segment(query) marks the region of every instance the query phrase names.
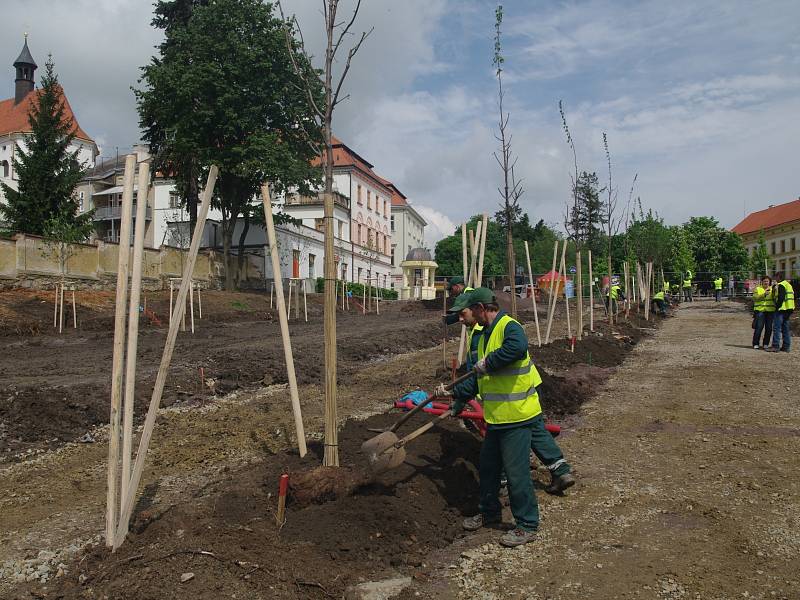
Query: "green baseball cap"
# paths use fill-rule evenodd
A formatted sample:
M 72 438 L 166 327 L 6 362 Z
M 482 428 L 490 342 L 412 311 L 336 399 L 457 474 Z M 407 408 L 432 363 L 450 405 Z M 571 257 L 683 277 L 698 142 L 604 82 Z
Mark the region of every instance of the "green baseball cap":
M 454 313 L 458 313 L 465 308 L 467 308 L 473 304 L 471 300 L 472 295 L 473 291 L 464 292 L 457 296 L 454 302 L 452 307 L 447 312 Z
M 463 277 L 461 276 L 454 276 L 448 281 L 447 288 L 449 290 L 451 290 L 454 285 L 465 285 L 465 281 Z
M 488 288 L 483 287 L 479 287 L 470 292 L 470 306 L 479 303 L 485 304 L 497 302 L 494 292 Z

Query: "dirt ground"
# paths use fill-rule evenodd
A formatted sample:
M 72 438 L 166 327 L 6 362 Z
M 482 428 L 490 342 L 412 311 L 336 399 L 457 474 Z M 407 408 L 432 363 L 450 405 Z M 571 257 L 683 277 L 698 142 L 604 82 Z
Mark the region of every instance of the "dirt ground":
M 9 428 L 8 411 L 2 414 L 7 439 L 18 440 L 17 427 L 33 430 L 26 455 L 7 445 L 5 464 L 0 464 L 0 502 L 0 598 L 157 598 L 172 597 L 313 598 L 344 597 L 365 581 L 397 576 L 412 577 L 412 591 L 458 594 L 457 580 L 440 578 L 463 550 L 486 540 L 460 531 L 460 519 L 476 508 L 478 440 L 456 422 L 448 422 L 416 441 L 404 466 L 356 490 L 355 494 L 308 506 L 290 505 L 286 524 L 279 531 L 274 522 L 276 483 L 281 472 L 300 473 L 319 464 L 320 446 L 315 442 L 305 460 L 296 455 L 286 389 L 282 384 L 263 385 L 264 374 L 278 382 L 282 366 L 263 367 L 270 354 L 264 339 L 277 339 L 277 325 L 264 322 L 267 311 L 241 316 L 238 306 L 227 322 L 221 306 L 233 302 L 222 296 L 216 324 L 204 321 L 195 338 L 181 334 L 186 355 L 216 358 L 217 373 L 233 368 L 254 369 L 226 395 L 191 389 L 198 363 L 186 359 L 173 365 L 172 404 L 161 411 L 130 536 L 117 553 L 109 554 L 102 546 L 107 430 L 80 420 L 64 425 L 64 438 L 36 434 L 46 413 L 58 427 L 75 408 L 44 413 L 55 397 L 42 394 L 39 412 L 21 417 Z M 384 315 L 351 315 L 340 318 L 340 338 L 355 348 L 340 350 L 340 404 L 342 457 L 345 468 L 360 469 L 359 443 L 397 417 L 384 413 L 400 392 L 433 385 L 442 375 L 441 332 L 438 310 L 415 304 L 387 303 Z M 545 520 L 583 496 L 584 486 L 594 485 L 575 427 L 582 431 L 592 417 L 577 413 L 582 403 L 597 393 L 619 363 L 654 326 L 634 319 L 631 325 L 621 324 L 612 331 L 605 324 L 578 346 L 577 358 L 561 340 L 542 350 L 532 342 L 531 352 L 544 377 L 543 402 L 546 413 L 567 427 L 563 438 L 584 484 L 567 499 L 540 494 Z M 107 420 L 107 385 L 97 361 L 83 372 L 82 360 L 91 359 L 93 345 L 109 345 L 107 330 L 90 343 L 76 343 L 35 380 L 27 380 L 31 359 L 7 370 L 29 394 L 55 377 L 66 394 L 76 394 L 77 377 L 96 377 L 83 402 L 95 407 L 98 425 Z M 319 369 L 321 317 L 316 313 L 317 324 L 292 324 L 304 370 Z M 308 437 L 318 440 L 322 425 L 320 388 L 316 375 L 300 386 Z M 1 343 L 41 342 L 47 356 L 55 340 L 87 337 L 83 330 L 59 338 L 40 328 L 40 336 L 10 334 Z M 233 300 L 240 306 L 265 300 L 257 295 Z M 143 334 L 163 341 L 163 332 L 154 325 Z M 85 431 L 91 431 L 94 443 L 74 443 Z M 139 381 L 143 394 L 149 386 L 146 373 Z M 12 393 L 5 405 L 19 406 Z M 559 317 L 553 329 L 566 329 Z M 548 479 L 539 469 L 540 484 Z M 60 369 L 80 371 L 71 376 Z

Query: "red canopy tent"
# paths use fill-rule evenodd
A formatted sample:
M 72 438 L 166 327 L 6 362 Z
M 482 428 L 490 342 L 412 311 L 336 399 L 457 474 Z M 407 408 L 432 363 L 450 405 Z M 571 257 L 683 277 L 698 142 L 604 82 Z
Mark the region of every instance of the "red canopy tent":
M 553 283 L 553 292 L 557 294 L 561 293 L 566 283 L 566 277 L 552 270 L 551 271 L 541 276 L 537 280 L 537 284 L 540 291 L 549 293 L 552 280 Z

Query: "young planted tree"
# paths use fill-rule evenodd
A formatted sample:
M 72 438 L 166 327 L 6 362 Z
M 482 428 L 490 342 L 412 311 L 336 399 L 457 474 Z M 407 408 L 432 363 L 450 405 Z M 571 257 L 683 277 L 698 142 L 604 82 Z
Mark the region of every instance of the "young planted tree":
M 767 270 L 769 259 L 763 227 L 759 233 L 758 244 L 755 248 L 750 258 L 750 263 L 749 267 L 751 274 L 757 277 L 759 274 L 768 275 Z
M 0 205 L 0 215 L 10 232 L 20 232 L 49 237 L 55 236 L 66 243 L 85 240 L 92 232 L 91 213 L 78 214 L 78 203 L 74 196 L 74 190 L 84 175 L 85 168 L 78 158 L 77 151 L 68 150 L 75 137 L 76 124 L 66 110 L 63 91 L 58 81 L 52 57 L 48 57 L 41 83 L 41 89 L 32 93 L 36 95 L 31 103 L 28 118 L 31 132 L 24 137 L 24 148 L 18 146 L 11 161 L 18 180 L 18 189 L 0 183 L 7 202 Z
M 305 47 L 302 32 L 294 16 L 287 20 L 279 0 L 278 5 L 284 24 L 285 41 L 294 70 L 301 83 L 298 89 L 304 94 L 312 119 L 300 122 L 299 130 L 306 133 L 307 142 L 320 158 L 324 173 L 324 272 L 325 284 L 324 301 L 325 393 L 325 446 L 323 464 L 329 466 L 339 466 L 336 395 L 337 391 L 336 352 L 336 276 L 334 258 L 333 131 L 333 116 L 336 106 L 348 98 L 349 94 L 342 95 L 343 85 L 349 72 L 353 59 L 373 30 L 362 31 L 353 45 L 349 47 L 342 70 L 335 78 L 333 70 L 336 59 L 345 42 L 353 35 L 352 31 L 361 6 L 361 0 L 357 0 L 349 16 L 343 19 L 339 15 L 339 0 L 323 0 L 323 12 L 326 40 L 323 71 L 311 72 L 308 68 L 312 60 Z M 322 135 L 321 141 L 310 133 L 311 128 L 321 127 Z
M 613 243 L 620 227 L 621 219 L 616 215 L 617 199 L 617 193 L 612 184 L 612 165 L 607 138 L 607 134 L 603 131 L 603 144 L 607 160 L 608 174 L 608 183 L 605 189 L 607 196 L 606 200 L 603 204 L 603 210 L 604 214 L 602 220 L 605 226 L 607 262 L 608 273 L 610 278 L 613 272 L 612 267 Z
M 231 250 L 237 222 L 243 214 L 250 214 L 251 206 L 261 184 L 269 180 L 278 194 L 290 186 L 306 193 L 319 178 L 318 169 L 312 166 L 315 154 L 308 143 L 309 136 L 320 137 L 313 114 L 309 109 L 303 83 L 315 73 L 308 62 L 290 57 L 285 38 L 283 21 L 274 15 L 272 6 L 257 0 L 218 0 L 192 3 L 190 14 L 185 23 L 170 30 L 171 42 L 162 58 L 155 58 L 143 71 L 144 89 L 137 92 L 141 118 L 154 118 L 153 136 L 165 134 L 165 161 L 177 153 L 194 158 L 186 173 L 187 181 L 195 178 L 202 166 L 216 164 L 221 168 L 214 205 L 223 213 L 222 234 L 227 288 L 232 290 L 234 283 Z M 305 73 L 305 80 L 298 76 L 295 65 Z M 311 92 L 319 97 L 322 89 L 318 86 Z M 245 218 L 243 235 L 250 225 Z
M 506 235 L 506 261 L 509 284 L 511 292 L 511 315 L 516 317 L 516 266 L 513 237 L 514 224 L 520 215 L 519 199 L 523 192 L 521 181 L 516 179 L 515 170 L 517 158 L 512 155 L 511 146 L 512 136 L 508 129 L 510 115 L 504 108 L 504 93 L 502 81 L 502 77 L 504 58 L 502 53 L 501 34 L 501 28 L 503 17 L 503 5 L 498 5 L 495 12 L 495 35 L 493 61 L 498 85 L 498 108 L 499 112 L 498 133 L 495 137 L 500 144 L 499 154 L 495 151 L 493 155 L 501 169 L 503 178 L 502 187 L 498 189 L 502 201 L 501 205 L 502 221 Z

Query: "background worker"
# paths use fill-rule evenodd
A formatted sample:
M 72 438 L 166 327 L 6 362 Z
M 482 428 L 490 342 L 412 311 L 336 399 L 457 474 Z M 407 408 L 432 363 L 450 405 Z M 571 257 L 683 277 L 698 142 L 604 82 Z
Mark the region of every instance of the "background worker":
M 663 290 L 653 295 L 652 300 L 652 304 L 661 316 L 666 316 L 667 312 L 666 308 L 665 293 Z
M 773 286 L 773 291 L 774 301 L 776 308 L 774 315 L 773 327 L 772 346 L 766 351 L 775 352 L 781 351 L 789 352 L 791 344 L 790 318 L 795 306 L 794 291 L 792 286 L 785 278 L 783 272 L 775 272 L 775 279 L 778 283 Z
M 721 296 L 723 283 L 723 279 L 721 276 L 717 276 L 714 280 L 715 299 L 716 303 L 721 301 Z
M 464 278 L 461 276 L 455 276 L 448 281 L 447 286 L 448 293 L 455 298 L 466 291 L 471 291 L 473 287 L 466 286 Z M 450 325 L 459 322 L 458 314 L 451 311 L 444 315 L 445 324 Z
M 501 537 L 500 543 L 508 548 L 533 541 L 539 522 L 539 510 L 531 478 L 529 454 L 534 427 L 545 432 L 537 388 L 541 383 L 541 378 L 530 358 L 527 338 L 521 325 L 500 309 L 493 293 L 488 288 L 477 288 L 457 304 L 469 308 L 476 321 L 485 328 L 479 336 L 474 376 L 459 384 L 449 393 L 441 383 L 436 395 L 452 395 L 455 400 L 452 411 L 455 417 L 462 411 L 467 401 L 479 394 L 483 402 L 487 431 L 481 450 L 479 470 L 480 482 L 479 514 L 464 520 L 463 527 L 470 532 L 501 520 L 501 505 L 499 499 L 501 473 L 505 471 L 509 484 L 509 498 L 516 528 Z
M 687 271 L 685 276 L 683 280 L 683 286 L 682 284 L 683 291 L 684 301 L 693 302 L 692 289 L 692 271 Z
M 624 300 L 626 299 L 619 285 L 611 283 L 607 295 L 607 307 L 610 314 L 616 316 L 618 312 L 618 300 Z
M 559 494 L 575 484 L 575 480 L 571 473 L 571 467 L 564 457 L 563 453 L 553 437 L 545 428 L 542 419 L 542 427 L 533 427 L 530 447 L 537 459 L 547 468 L 551 475 L 551 482 L 546 488 L 547 493 Z M 465 371 L 472 370 L 478 361 L 477 356 L 478 344 L 484 327 L 477 321 L 471 307 L 474 302 L 474 291 L 464 293 L 459 297 L 450 310 L 459 314 L 460 320 L 468 329 L 467 344 L 468 351 L 465 361 Z M 541 392 L 537 390 L 541 402 Z M 481 400 L 479 394 L 476 399 Z
M 764 276 L 761 281 L 760 285 L 756 287 L 753 293 L 753 298 L 754 304 L 753 309 L 754 313 L 753 334 L 753 349 L 765 349 L 769 347 L 772 334 L 775 306 L 772 287 L 772 279 L 768 276 Z M 763 341 L 760 340 L 763 330 Z

